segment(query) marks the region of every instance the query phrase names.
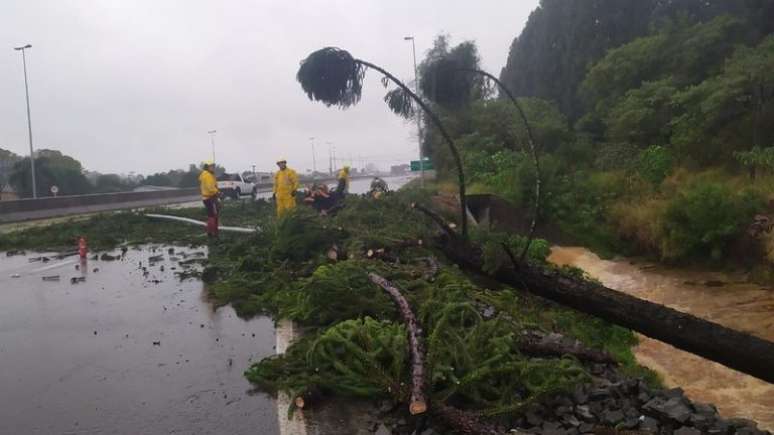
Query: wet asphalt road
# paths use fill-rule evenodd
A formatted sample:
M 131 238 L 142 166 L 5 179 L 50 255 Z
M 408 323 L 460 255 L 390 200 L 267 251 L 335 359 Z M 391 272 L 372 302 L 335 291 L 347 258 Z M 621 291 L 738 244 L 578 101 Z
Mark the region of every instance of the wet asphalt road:
M 245 321 L 238 318 L 231 307 L 223 307 L 215 311 L 206 299 L 206 291 L 199 280 L 178 281 L 173 275 L 175 265 L 165 247 L 154 252 L 149 249 L 129 250 L 124 260 L 110 262 L 90 260 L 82 267 L 76 258 L 29 263 L 28 256 L 0 257 L 0 424 L 0 434 L 273 434 L 278 432 L 276 405 L 274 399 L 263 394 L 247 394 L 251 387 L 242 374 L 251 362 L 274 353 L 275 340 L 273 323 L 266 317 Z M 164 255 L 164 260 L 149 268 L 147 277 L 138 267 L 140 260 L 147 268 L 149 256 Z M 43 281 L 42 276 L 60 275 L 60 281 Z M 71 285 L 71 278 L 84 276 L 86 281 Z

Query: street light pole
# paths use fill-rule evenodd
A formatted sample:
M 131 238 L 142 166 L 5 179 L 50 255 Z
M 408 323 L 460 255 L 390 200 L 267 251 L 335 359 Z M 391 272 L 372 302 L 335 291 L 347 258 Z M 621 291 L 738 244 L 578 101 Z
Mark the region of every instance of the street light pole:
M 313 169 L 312 178 L 314 179 L 316 172 L 316 160 L 315 141 L 314 143 L 315 137 L 310 137 L 309 140 L 311 141 L 312 149 L 313 165 Z
M 418 140 L 421 179 L 420 180 L 420 185 L 424 187 L 424 181 L 425 177 L 424 170 L 424 157 L 422 147 L 422 137 L 421 118 L 418 111 L 416 117 L 417 122 Z M 417 95 L 420 95 L 419 89 L 418 72 L 416 57 L 415 40 L 414 36 L 408 36 L 403 39 L 412 41 L 412 48 L 414 68 L 415 78 L 415 91 Z
M 325 142 L 328 146 L 329 156 L 329 175 L 333 175 L 333 162 L 332 143 L 330 142 Z
M 214 164 L 215 162 L 215 148 L 214 135 L 216 134 L 217 130 L 212 130 L 208 131 L 209 136 L 210 134 L 212 153 L 212 160 Z
M 26 105 L 27 109 L 28 133 L 30 152 L 31 171 L 32 181 L 32 186 L 33 198 L 37 198 L 36 174 L 35 165 L 31 121 L 29 97 L 27 72 L 26 65 L 26 59 L 25 50 L 31 48 L 30 44 L 19 47 L 15 47 L 14 50 L 22 52 L 25 85 Z

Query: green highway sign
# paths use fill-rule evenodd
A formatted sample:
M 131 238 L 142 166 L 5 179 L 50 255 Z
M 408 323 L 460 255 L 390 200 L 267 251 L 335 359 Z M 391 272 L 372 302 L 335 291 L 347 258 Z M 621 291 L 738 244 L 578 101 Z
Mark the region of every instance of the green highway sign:
M 420 160 L 412 160 L 410 163 L 411 170 L 412 172 L 424 170 L 433 170 L 434 168 L 432 162 L 428 159 L 423 160 L 425 161 L 420 162 Z

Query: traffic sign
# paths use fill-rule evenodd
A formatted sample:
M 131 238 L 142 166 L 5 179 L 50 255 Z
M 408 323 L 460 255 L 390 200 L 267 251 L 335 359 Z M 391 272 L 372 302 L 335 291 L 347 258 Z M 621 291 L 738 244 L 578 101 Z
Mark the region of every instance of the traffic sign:
M 59 191 L 59 190 L 58 186 L 54 185 L 52 185 L 50 189 L 51 193 L 56 197 Z
M 418 160 L 412 160 L 410 163 L 411 170 L 412 172 L 421 171 L 422 169 L 427 170 L 433 170 L 434 168 L 432 162 L 428 159 L 426 159 L 422 161 Z

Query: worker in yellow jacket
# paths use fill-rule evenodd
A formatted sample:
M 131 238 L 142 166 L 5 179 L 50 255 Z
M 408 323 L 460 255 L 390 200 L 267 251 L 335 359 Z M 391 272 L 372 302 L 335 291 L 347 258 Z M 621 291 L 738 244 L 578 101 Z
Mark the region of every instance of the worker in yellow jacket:
M 201 195 L 207 212 L 208 219 L 206 229 L 207 235 L 211 237 L 217 237 L 219 224 L 219 196 L 220 192 L 217 186 L 217 182 L 214 174 L 215 166 L 213 162 L 204 162 L 203 169 L 199 177 Z
M 277 161 L 279 169 L 275 175 L 274 180 L 273 191 L 277 209 L 277 216 L 282 217 L 289 211 L 295 207 L 296 203 L 295 198 L 296 192 L 299 187 L 299 179 L 297 173 L 292 169 L 288 168 L 286 160 L 284 158 Z
M 342 198 L 348 194 L 350 182 L 350 175 L 349 177 L 350 167 L 348 166 L 344 166 L 338 173 L 337 178 L 337 184 L 336 193 Z

